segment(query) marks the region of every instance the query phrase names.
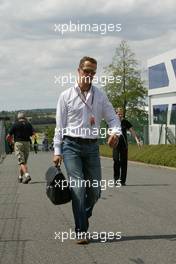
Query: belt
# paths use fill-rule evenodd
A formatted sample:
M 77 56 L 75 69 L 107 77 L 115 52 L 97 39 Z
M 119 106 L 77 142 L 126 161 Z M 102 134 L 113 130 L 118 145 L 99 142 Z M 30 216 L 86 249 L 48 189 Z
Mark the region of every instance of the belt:
M 66 138 L 79 144 L 90 144 L 98 142 L 97 141 L 97 139 L 83 138 L 78 137 L 64 136 L 64 140 Z

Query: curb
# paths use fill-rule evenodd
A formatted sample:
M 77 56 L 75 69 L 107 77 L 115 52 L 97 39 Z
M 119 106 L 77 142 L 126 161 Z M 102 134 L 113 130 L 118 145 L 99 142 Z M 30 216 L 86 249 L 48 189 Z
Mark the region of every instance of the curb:
M 139 165 L 145 166 L 148 167 L 160 168 L 165 169 L 176 170 L 176 168 L 174 167 L 170 167 L 159 165 L 147 163 L 136 161 L 132 161 L 128 160 L 128 163 Z M 101 158 L 110 159 L 112 160 L 112 158 L 104 156 L 100 156 Z

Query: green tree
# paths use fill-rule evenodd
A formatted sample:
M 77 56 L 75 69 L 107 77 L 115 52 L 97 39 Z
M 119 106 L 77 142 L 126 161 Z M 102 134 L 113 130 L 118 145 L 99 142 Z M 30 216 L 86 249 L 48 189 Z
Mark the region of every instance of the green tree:
M 51 127 L 47 127 L 45 131 L 45 133 L 47 136 L 49 143 L 50 145 L 53 141 L 54 134 L 55 128 L 56 127 L 49 126 Z
M 127 42 L 123 40 L 120 44 L 116 49 L 115 54 L 110 65 L 105 69 L 107 76 L 114 76 L 114 81 L 108 82 L 105 88 L 107 95 L 111 102 L 114 107 L 124 107 L 124 112 L 126 115 L 126 111 L 136 115 L 137 114 L 141 116 L 145 111 L 140 109 L 146 104 L 144 103 L 147 92 L 147 89 L 145 88 L 144 83 L 141 78 L 141 73 L 139 69 L 137 60 L 135 58 L 135 54 L 131 50 Z

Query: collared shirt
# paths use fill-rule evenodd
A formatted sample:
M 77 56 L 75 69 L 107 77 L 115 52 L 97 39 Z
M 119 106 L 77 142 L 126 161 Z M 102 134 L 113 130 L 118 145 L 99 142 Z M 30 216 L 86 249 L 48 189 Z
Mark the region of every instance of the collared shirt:
M 127 129 L 128 131 L 131 127 L 132 129 L 132 125 L 127 119 L 123 118 L 121 121 L 121 126 L 122 134 L 119 138 L 119 142 L 117 148 L 121 148 L 122 147 L 126 149 L 127 148 L 128 148 L 127 132 Z
M 62 149 L 61 147 L 64 134 L 73 137 L 77 137 L 94 139 L 99 137 L 100 127 L 101 120 L 103 119 L 107 122 L 109 129 L 112 133 L 121 134 L 121 128 L 120 121 L 106 95 L 102 92 L 95 86 L 91 86 L 90 90 L 85 94 L 83 95 L 77 83 L 75 86 L 68 89 L 61 93 L 58 102 L 57 106 L 56 119 L 56 125 L 54 139 L 54 155 L 62 155 Z M 90 120 L 94 120 L 92 124 Z

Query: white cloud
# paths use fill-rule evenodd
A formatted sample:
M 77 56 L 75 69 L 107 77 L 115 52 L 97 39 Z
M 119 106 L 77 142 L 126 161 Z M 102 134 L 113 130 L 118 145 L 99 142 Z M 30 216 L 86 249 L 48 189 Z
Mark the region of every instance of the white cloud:
M 88 1 L 84 0 L 79 2 L 75 1 L 48 0 L 36 1 L 32 0 L 27 2 L 22 0 L 6 0 L 0 2 L 0 10 L 1 14 L 0 23 L 0 60 L 1 64 L 0 71 L 0 110 L 7 109 L 29 108 L 42 107 L 55 107 L 58 96 L 63 87 L 58 87 L 54 85 L 54 75 L 57 73 L 62 74 L 70 72 L 74 73 L 77 68 L 79 60 L 82 56 L 87 55 L 97 58 L 100 73 L 106 65 L 110 63 L 115 50 L 122 38 L 127 40 L 141 62 L 142 67 L 145 67 L 147 59 L 158 54 L 166 51 L 175 48 L 176 38 L 176 34 L 175 30 L 176 24 L 175 14 L 176 8 L 176 4 L 175 0 L 162 1 L 158 0 L 154 1 L 150 0 L 126 0 L 122 1 L 110 0 Z M 100 34 L 80 33 L 65 34 L 63 37 L 53 31 L 54 23 L 66 23 L 70 20 L 75 23 L 79 21 L 81 23 L 122 23 L 122 32 L 109 34 L 102 36 Z

